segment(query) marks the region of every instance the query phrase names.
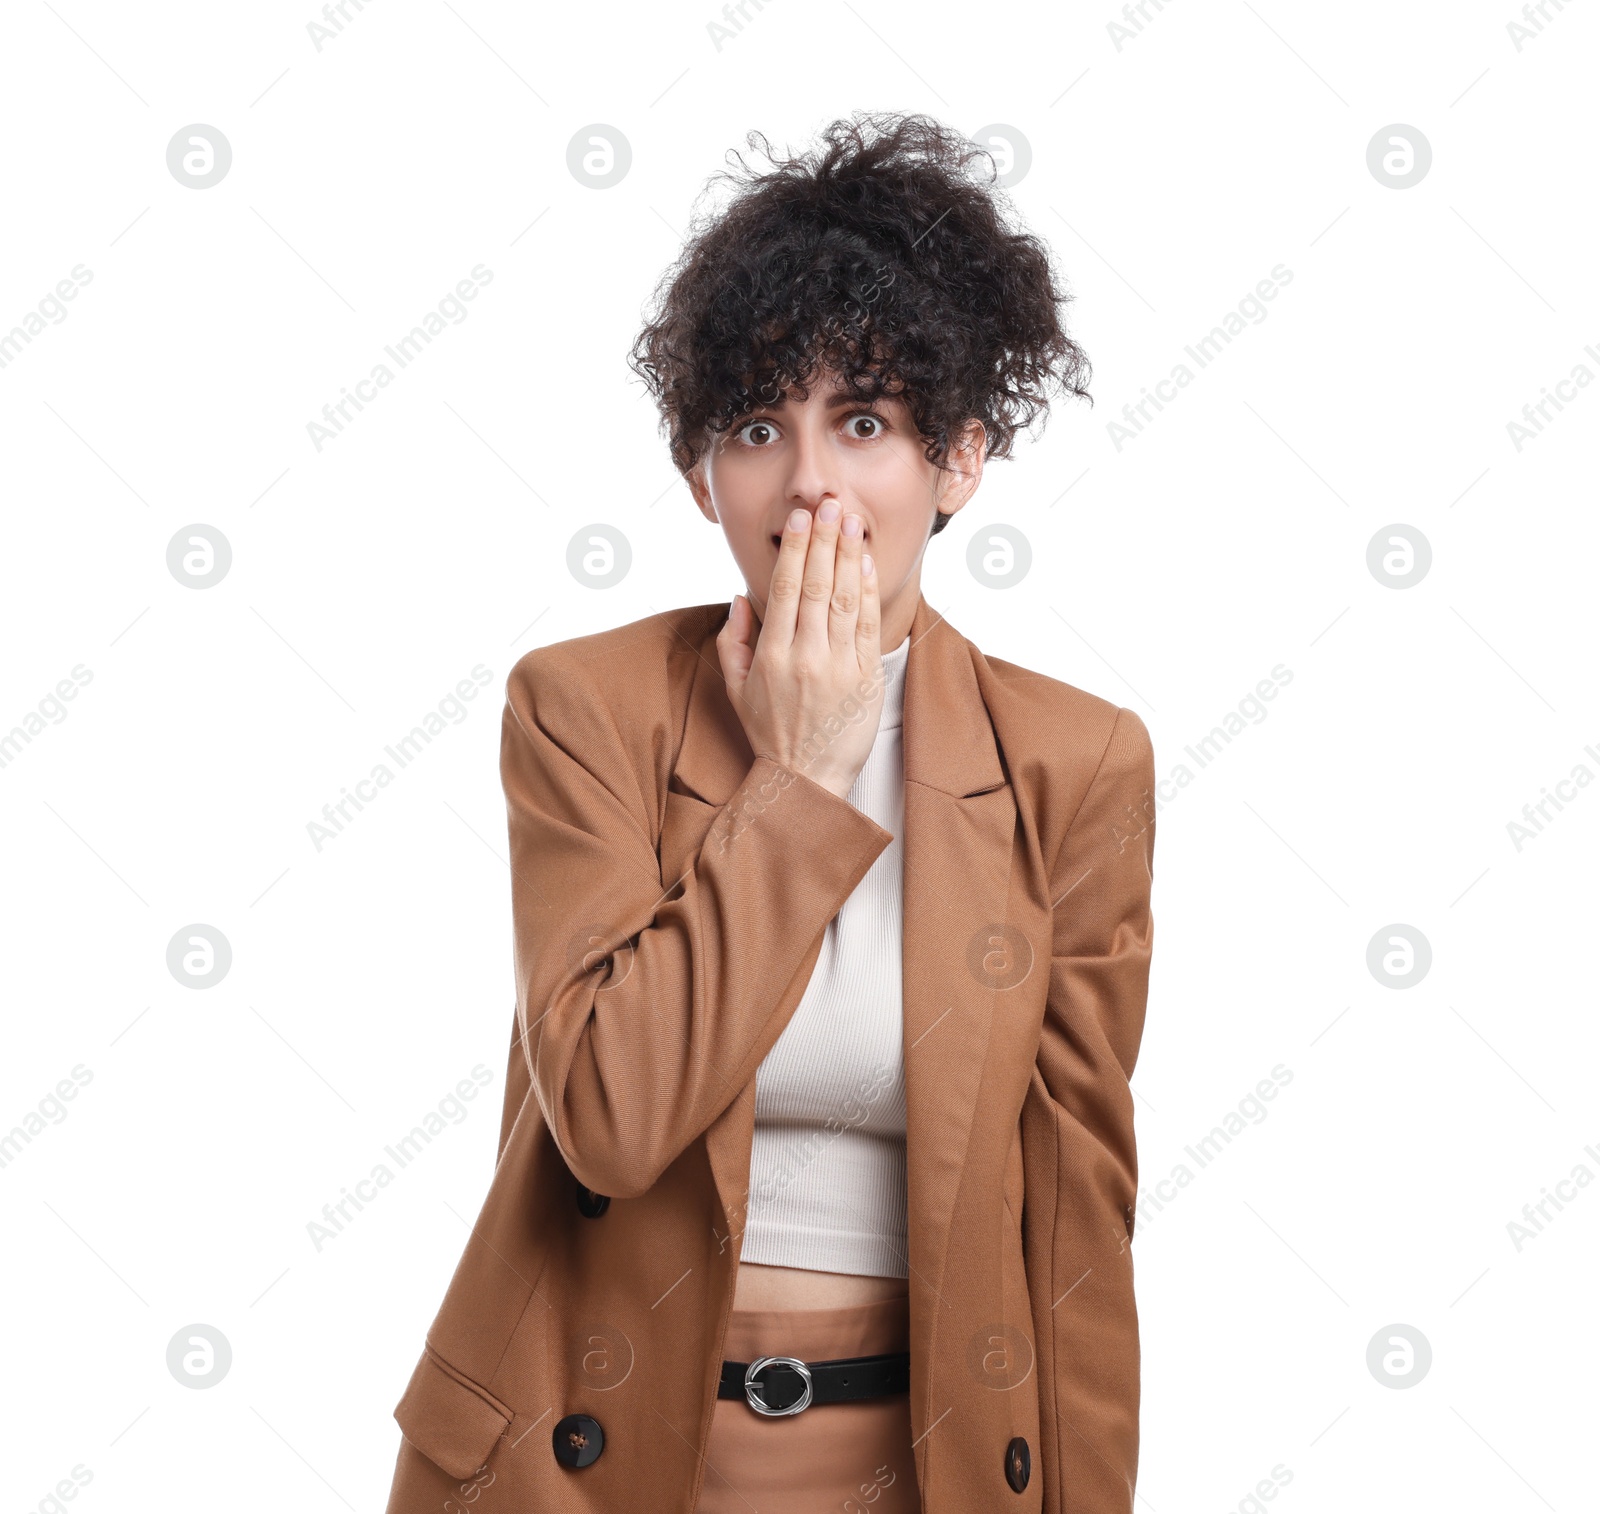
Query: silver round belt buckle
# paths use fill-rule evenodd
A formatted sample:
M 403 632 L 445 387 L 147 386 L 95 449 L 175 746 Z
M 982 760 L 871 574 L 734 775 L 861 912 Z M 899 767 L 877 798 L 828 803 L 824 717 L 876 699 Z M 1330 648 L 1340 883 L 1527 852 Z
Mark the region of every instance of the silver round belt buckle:
M 804 1361 L 788 1356 L 764 1356 L 749 1364 L 744 1377 L 744 1390 L 748 1403 L 756 1412 L 771 1417 L 795 1414 L 807 1407 L 812 1402 L 812 1377 Z M 758 1373 L 770 1364 L 783 1364 L 795 1370 L 803 1381 L 804 1391 L 796 1403 L 784 1408 L 771 1408 L 760 1398 L 759 1387 L 755 1380 Z

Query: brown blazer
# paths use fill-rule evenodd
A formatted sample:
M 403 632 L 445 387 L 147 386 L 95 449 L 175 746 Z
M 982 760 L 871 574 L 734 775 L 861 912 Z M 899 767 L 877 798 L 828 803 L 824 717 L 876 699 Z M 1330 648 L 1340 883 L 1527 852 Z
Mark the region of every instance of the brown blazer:
M 724 686 L 714 641 L 728 606 L 689 607 L 528 652 L 509 673 L 500 762 L 508 807 L 517 999 L 497 1172 L 395 1416 L 403 1433 L 387 1514 L 619 1514 L 636 1509 L 691 1514 L 698 1497 L 747 1202 L 756 1070 L 801 1001 L 827 925 L 893 836 L 846 800 L 770 758 L 754 759 Z M 1131 1508 L 1138 1446 L 1139 1350 L 1130 1247 L 1137 1188 L 1131 1077 L 1143 1025 L 1152 939 L 1153 757 L 1139 715 L 1062 682 L 985 655 L 919 599 L 904 680 L 903 964 L 913 1437 L 924 1514 L 1118 1514 Z

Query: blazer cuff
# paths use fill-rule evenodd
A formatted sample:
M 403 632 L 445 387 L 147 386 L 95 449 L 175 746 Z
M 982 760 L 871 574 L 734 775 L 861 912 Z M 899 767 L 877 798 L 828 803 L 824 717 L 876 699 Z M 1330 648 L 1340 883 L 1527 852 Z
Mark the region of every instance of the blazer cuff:
M 758 756 L 714 823 L 704 844 L 725 856 L 742 845 L 772 845 L 781 855 L 806 858 L 805 876 L 843 901 L 895 836 L 846 799 L 797 770 L 766 756 Z

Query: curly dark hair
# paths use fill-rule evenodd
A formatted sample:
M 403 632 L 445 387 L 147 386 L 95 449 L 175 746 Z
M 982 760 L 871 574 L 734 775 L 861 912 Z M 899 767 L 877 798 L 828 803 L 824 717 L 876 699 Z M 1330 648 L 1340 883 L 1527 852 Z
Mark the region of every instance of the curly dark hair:
M 1048 393 L 1057 382 L 1078 398 L 1088 396 L 1089 359 L 1066 334 L 1060 316 L 1072 296 L 1057 285 L 1047 245 L 1010 225 L 991 153 L 925 114 L 858 112 L 828 125 L 810 155 L 779 158 L 759 131 L 747 135 L 774 167 L 755 175 L 733 149 L 749 182 L 727 208 L 695 218 L 681 256 L 656 287 L 655 308 L 627 358 L 654 396 L 676 467 L 687 474 L 720 433 L 755 407 L 808 396 L 807 379 L 820 367 L 834 371 L 863 403 L 896 394 L 908 405 L 930 461 L 943 470 L 954 440 L 973 417 L 983 422 L 989 458 L 1009 457 L 1014 434 L 1048 410 Z M 982 179 L 968 172 L 969 162 L 988 159 Z M 951 518 L 937 511 L 932 535 Z

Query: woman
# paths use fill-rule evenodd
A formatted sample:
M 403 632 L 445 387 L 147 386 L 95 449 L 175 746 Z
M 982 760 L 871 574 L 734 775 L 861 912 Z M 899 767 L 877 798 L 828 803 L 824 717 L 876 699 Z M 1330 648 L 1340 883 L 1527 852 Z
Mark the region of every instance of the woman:
M 700 511 L 720 526 L 747 587 L 731 604 L 687 608 L 531 651 L 510 673 L 501 754 L 511 845 L 517 1002 L 496 1178 L 396 1415 L 404 1435 L 388 1511 L 859 1511 L 959 1514 L 994 1507 L 1090 1514 L 1130 1509 L 1137 1456 L 1138 1345 L 1129 1248 L 1137 1183 L 1129 1081 L 1142 1028 L 1151 948 L 1152 752 L 1134 712 L 981 652 L 930 609 L 919 588 L 922 554 L 1059 379 L 1076 394 L 1088 364 L 1063 331 L 1046 251 L 1005 224 L 991 189 L 965 172 L 980 150 L 925 117 L 836 121 L 816 155 L 779 162 L 692 239 L 635 351 Z

